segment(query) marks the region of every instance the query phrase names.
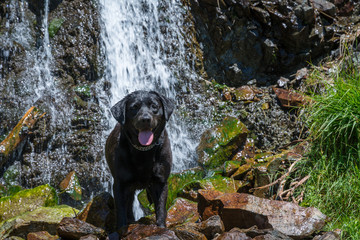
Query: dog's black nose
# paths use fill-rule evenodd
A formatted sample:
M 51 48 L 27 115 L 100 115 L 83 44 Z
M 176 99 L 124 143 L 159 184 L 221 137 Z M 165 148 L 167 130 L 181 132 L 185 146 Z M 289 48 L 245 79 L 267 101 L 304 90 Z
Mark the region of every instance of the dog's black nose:
M 141 122 L 145 124 L 149 124 L 151 121 L 151 116 L 149 115 L 143 115 L 140 120 Z

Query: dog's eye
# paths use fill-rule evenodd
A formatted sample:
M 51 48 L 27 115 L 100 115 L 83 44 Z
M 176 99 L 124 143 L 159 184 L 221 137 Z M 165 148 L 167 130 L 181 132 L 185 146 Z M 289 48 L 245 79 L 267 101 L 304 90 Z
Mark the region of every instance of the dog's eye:
M 130 105 L 130 110 L 136 110 L 140 108 L 140 105 L 136 104 L 135 104 L 131 106 Z
M 157 111 L 159 107 L 157 106 L 159 105 L 153 104 L 151 106 L 152 109 Z

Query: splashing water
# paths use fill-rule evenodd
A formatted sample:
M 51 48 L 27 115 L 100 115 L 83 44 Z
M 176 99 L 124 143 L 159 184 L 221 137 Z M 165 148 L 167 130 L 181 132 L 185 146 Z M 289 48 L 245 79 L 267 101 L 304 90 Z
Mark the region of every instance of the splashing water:
M 111 90 L 110 105 L 113 105 L 127 94 L 136 90 L 155 90 L 175 100 L 181 81 L 175 76 L 180 76 L 181 72 L 188 71 L 190 75 L 192 71 L 185 60 L 184 40 L 181 32 L 183 15 L 184 10 L 180 2 L 175 0 L 167 1 L 148 0 L 144 1 L 116 0 L 101 0 L 101 11 L 103 23 L 103 31 L 102 36 L 106 50 L 107 62 L 107 73 L 105 78 L 111 83 Z M 168 125 L 172 145 L 174 160 L 173 172 L 179 171 L 194 165 L 194 143 L 189 137 L 187 130 L 182 124 L 178 116 L 175 113 Z M 115 126 L 115 120 L 109 115 L 110 126 Z
M 164 1 L 152 0 L 135 1 L 129 0 L 101 0 L 101 13 L 103 24 L 102 37 L 105 49 L 107 72 L 104 80 L 111 84 L 109 102 L 107 109 L 123 98 L 127 94 L 136 90 L 155 90 L 172 99 L 176 99 L 181 89 L 187 84 L 179 79 L 185 73 L 189 79 L 194 77 L 193 71 L 185 59 L 186 51 L 184 45 L 185 41 L 182 33 L 184 9 L 179 0 Z M 176 111 L 167 125 L 173 152 L 173 173 L 196 165 L 195 148 L 196 144 L 190 135 L 188 130 Z M 114 126 L 116 122 L 108 111 L 110 126 Z M 138 212 L 135 205 L 135 213 L 137 217 L 142 216 Z

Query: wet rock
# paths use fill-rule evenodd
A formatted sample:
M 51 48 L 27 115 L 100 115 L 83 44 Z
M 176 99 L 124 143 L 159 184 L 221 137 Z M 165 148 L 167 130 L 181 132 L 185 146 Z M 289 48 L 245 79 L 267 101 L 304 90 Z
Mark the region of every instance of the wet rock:
M 271 239 L 278 240 L 294 240 L 284 234 L 283 234 L 276 230 L 272 229 L 258 229 L 257 226 L 254 226 L 248 229 L 241 229 L 241 232 L 245 233 L 248 236 L 254 239 L 266 239 L 273 240 Z
M 94 235 L 90 234 L 90 235 L 83 236 L 78 239 L 80 240 L 96 240 L 100 239 L 100 238 Z
M 339 240 L 341 239 L 339 235 L 340 234 L 338 234 L 335 232 L 327 232 L 319 236 L 315 236 L 313 239 L 314 240 Z
M 45 114 L 35 107 L 31 107 L 20 120 L 13 130 L 9 134 L 0 144 L 0 168 L 6 165 L 6 161 L 13 161 L 17 159 L 21 156 L 25 142 L 29 133 L 31 132 L 35 125 L 38 120 L 42 118 Z
M 332 17 L 334 17 L 336 12 L 336 6 L 332 3 L 328 1 L 324 0 L 313 0 L 311 1 L 312 3 L 314 8 L 321 12 L 323 12 L 327 14 Z
M 215 238 L 213 239 L 216 240 L 234 240 L 232 239 L 241 240 L 249 240 L 253 239 L 249 237 L 239 229 L 235 228 L 234 228 L 227 232 L 226 232 Z
M 9 197 L 0 198 L 0 222 L 16 216 L 26 212 L 31 211 L 43 206 L 55 206 L 58 202 L 58 198 L 55 189 L 48 185 L 44 185 L 31 189 L 23 190 Z
M 115 215 L 114 204 L 114 200 L 111 194 L 104 192 L 94 197 L 86 206 L 80 213 L 77 218 L 83 221 L 91 224 L 97 227 L 99 227 L 109 232 L 113 232 L 114 230 Z
M 239 88 L 236 88 L 234 91 L 234 97 L 236 101 L 251 101 L 255 99 L 256 94 L 251 87 L 247 86 L 243 86 Z
M 68 194 L 69 194 L 71 198 L 77 201 L 81 200 L 82 192 L 80 184 L 75 171 L 71 171 L 60 184 L 60 186 L 59 184 L 60 190 L 64 191 Z
M 168 179 L 168 188 L 167 209 L 172 205 L 174 200 L 178 197 L 186 198 L 192 201 L 196 201 L 197 197 L 197 192 L 192 189 L 184 189 L 184 186 L 190 182 L 198 180 L 203 179 L 205 175 L 205 173 L 202 168 L 198 167 L 197 168 L 193 168 L 177 173 L 172 173 Z M 138 198 L 142 208 L 147 215 L 155 211 L 152 203 L 151 205 L 147 196 L 146 190 L 144 190 L 139 193 Z
M 0 223 L 0 231 L 3 235 L 4 238 L 15 236 L 23 238 L 26 238 L 27 235 L 32 232 L 45 231 L 52 235 L 57 235 L 56 229 L 61 220 L 65 217 L 74 217 L 78 211 L 71 207 L 64 205 L 60 205 L 55 207 L 41 207 L 34 210 L 35 211 L 28 212 Z
M 178 227 L 177 227 L 173 230 L 178 238 L 182 240 L 191 240 L 195 239 L 202 240 L 207 240 L 206 236 L 204 234 L 197 231 L 193 229 L 184 227 L 185 226 L 180 226 Z
M 274 91 L 280 101 L 280 102 L 282 106 L 287 108 L 303 106 L 306 102 L 305 97 L 302 95 L 293 91 L 279 88 L 273 88 Z
M 223 170 L 224 174 L 224 176 L 229 177 L 231 176 L 241 167 L 242 163 L 243 162 L 237 161 L 226 161 L 224 164 Z
M 42 231 L 38 232 L 33 232 L 28 234 L 26 239 L 29 240 L 55 240 L 59 239 L 59 237 L 55 235 L 55 236 L 50 234 L 46 231 Z
M 199 219 L 199 215 L 197 211 L 197 204 L 194 202 L 181 198 L 177 198 L 172 206 L 169 208 L 166 221 L 166 225 L 169 229 L 170 228 L 174 226 L 179 225 L 186 222 L 195 222 Z
M 220 209 L 223 208 L 223 203 L 220 201 L 216 199 L 218 197 L 222 195 L 223 195 L 223 193 L 219 191 L 215 190 L 204 190 L 200 189 L 198 192 L 198 200 L 199 198 L 198 205 L 198 212 L 200 215 L 202 221 L 204 221 L 211 217 L 215 215 L 219 215 L 220 213 Z
M 197 193 L 199 189 L 210 190 L 216 190 L 220 191 L 224 193 L 228 193 L 235 192 L 241 187 L 242 183 L 239 181 L 235 180 L 232 178 L 224 177 L 220 175 L 214 175 L 216 176 L 209 177 L 199 180 L 190 182 L 183 187 L 183 192 L 189 192 L 196 193 L 196 196 L 194 200 L 196 201 L 198 200 L 197 195 Z
M 213 216 L 212 216 L 207 219 L 199 224 L 199 231 L 204 234 L 207 238 L 208 239 L 213 239 L 217 234 L 221 234 L 225 231 L 225 227 L 220 217 L 221 216 L 215 215 Z
M 216 209 L 224 223 L 226 229 L 228 230 L 234 227 L 244 228 L 248 228 L 254 225 L 261 229 L 264 228 L 272 228 L 290 237 L 301 238 L 307 237 L 316 231 L 320 230 L 325 224 L 326 216 L 315 208 L 305 208 L 289 202 L 285 202 L 265 199 L 256 197 L 248 194 L 230 193 L 221 195 L 212 200 L 207 201 L 210 206 L 206 207 Z
M 94 235 L 98 237 L 100 239 L 104 239 L 106 238 L 106 234 L 104 230 L 100 228 L 98 228 L 88 223 L 82 221 L 76 218 L 75 218 L 66 217 L 62 219 L 57 228 L 58 235 L 62 238 L 69 239 L 78 239 L 81 237 L 89 235 Z
M 132 224 L 131 224 L 125 229 L 121 235 L 123 237 L 120 239 L 129 240 L 151 239 L 164 239 L 162 240 L 171 239 L 175 240 L 179 239 L 175 234 L 174 232 L 166 228 L 162 228 L 155 225 Z
M 244 124 L 239 120 L 233 117 L 226 117 L 221 124 L 215 127 L 204 132 L 201 138 L 197 151 L 199 157 L 198 162 L 207 168 L 215 168 L 220 166 L 226 161 L 233 155 L 237 152 L 237 150 L 245 144 L 248 131 Z

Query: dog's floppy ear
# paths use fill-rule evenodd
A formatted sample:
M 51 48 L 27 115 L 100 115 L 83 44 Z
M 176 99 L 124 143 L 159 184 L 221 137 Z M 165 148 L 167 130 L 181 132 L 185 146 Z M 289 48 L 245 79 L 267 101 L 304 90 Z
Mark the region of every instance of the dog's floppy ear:
M 127 97 L 125 97 L 114 105 L 111 109 L 112 114 L 115 119 L 122 125 L 126 124 L 125 123 L 126 114 L 125 116 L 126 109 Z
M 175 107 L 175 101 L 171 99 L 169 99 L 161 94 L 158 93 L 154 91 L 151 91 L 151 93 L 153 93 L 157 95 L 160 99 L 162 103 L 163 107 L 165 120 L 168 121 L 171 115 L 172 114 Z

